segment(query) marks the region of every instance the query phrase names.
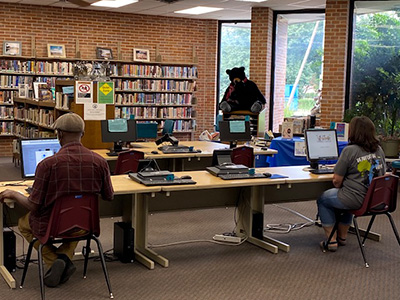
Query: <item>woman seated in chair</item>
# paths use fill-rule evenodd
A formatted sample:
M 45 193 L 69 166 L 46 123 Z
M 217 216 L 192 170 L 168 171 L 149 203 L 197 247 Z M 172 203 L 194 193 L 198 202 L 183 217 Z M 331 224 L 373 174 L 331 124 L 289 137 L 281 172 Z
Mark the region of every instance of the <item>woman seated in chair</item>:
M 334 188 L 325 191 L 320 197 L 317 202 L 319 216 L 327 238 L 329 238 L 335 224 L 338 214 L 338 210 L 350 210 L 360 208 L 362 204 L 368 188 L 369 184 L 374 177 L 384 175 L 386 171 L 385 155 L 379 143 L 373 122 L 365 116 L 352 118 L 349 127 L 349 144 L 344 148 L 334 169 L 333 182 Z M 337 234 L 334 235 L 329 243 L 323 240 L 320 244 L 322 250 L 337 251 L 338 245 L 343 246 L 346 244 L 347 233 L 352 221 L 352 214 L 348 212 L 342 212 L 340 217 Z

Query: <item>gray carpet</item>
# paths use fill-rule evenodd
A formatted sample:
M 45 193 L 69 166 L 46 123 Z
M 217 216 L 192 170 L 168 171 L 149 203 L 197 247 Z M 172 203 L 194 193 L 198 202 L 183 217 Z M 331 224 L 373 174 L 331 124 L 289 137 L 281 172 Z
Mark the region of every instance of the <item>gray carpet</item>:
M 323 233 L 321 228 L 313 226 L 286 234 L 267 234 L 291 244 L 291 252 L 272 254 L 248 243 L 237 246 L 224 246 L 206 242 L 189 243 L 153 249 L 170 260 L 170 265 L 167 269 L 156 265 L 155 270 L 148 270 L 137 262 L 128 265 L 117 261 L 107 262 L 115 299 L 291 299 L 400 299 L 400 287 L 398 280 L 400 273 L 400 248 L 391 230 L 390 224 L 385 216 L 378 216 L 373 230 L 382 234 L 382 242 L 366 241 L 366 252 L 370 265 L 369 269 L 365 268 L 355 235 L 350 235 L 348 245 L 342 247 L 335 253 L 321 253 L 318 243 L 323 239 Z M 152 245 L 191 240 L 210 240 L 214 234 L 230 231 L 234 228 L 234 208 L 209 209 L 154 213 L 149 216 L 149 241 Z M 77 272 L 66 284 L 54 289 L 46 288 L 47 299 L 107 299 L 107 290 L 100 263 L 92 260 L 89 264 L 87 279 L 82 279 L 83 261 L 76 261 Z M 32 264 L 29 270 L 24 289 L 10 290 L 4 282 L 0 282 L 0 299 L 40 299 L 37 265 Z M 290 223 L 305 222 L 302 218 L 276 206 L 269 205 L 265 207 L 265 223 Z M 315 217 L 316 209 L 315 202 L 301 202 L 282 205 L 311 218 Z M 102 219 L 102 229 L 101 240 L 105 250 L 112 248 L 112 223 L 120 219 Z M 22 238 L 17 237 L 19 256 L 22 252 Z M 14 274 L 18 283 L 22 273 L 19 268 Z M 395 222 L 400 226 L 400 216 L 397 211 L 394 215 Z M 367 220 L 363 218 L 358 222 L 364 226 Z

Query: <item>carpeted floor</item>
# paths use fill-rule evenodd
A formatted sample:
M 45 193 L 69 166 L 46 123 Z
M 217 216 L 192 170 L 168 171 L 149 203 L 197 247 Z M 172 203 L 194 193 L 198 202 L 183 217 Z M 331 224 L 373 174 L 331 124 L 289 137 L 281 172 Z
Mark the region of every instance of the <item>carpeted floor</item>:
M 148 270 L 137 262 L 126 264 L 116 261 L 107 262 L 115 299 L 241 299 L 365 299 L 399 299 L 400 295 L 399 277 L 400 273 L 400 248 L 385 216 L 378 216 L 373 230 L 382 234 L 382 242 L 366 241 L 366 253 L 371 267 L 365 269 L 355 235 L 349 236 L 348 245 L 342 247 L 335 253 L 322 253 L 319 248 L 319 241 L 323 239 L 322 228 L 311 226 L 287 234 L 265 233 L 291 245 L 291 252 L 272 254 L 248 243 L 237 246 L 218 245 L 210 242 L 214 234 L 230 231 L 234 228 L 234 208 L 209 209 L 154 213 L 149 216 L 149 241 L 152 245 L 194 240 L 203 240 L 208 241 L 173 245 L 153 249 L 170 260 L 170 265 L 167 269 L 156 265 L 155 270 Z M 82 279 L 83 261 L 76 261 L 77 272 L 66 284 L 54 289 L 46 289 L 46 299 L 107 299 L 107 290 L 99 260 L 89 261 L 88 279 Z M 37 265 L 32 264 L 29 269 L 24 289 L 10 290 L 4 282 L 0 282 L 0 299 L 40 299 Z M 276 223 L 303 223 L 304 219 L 280 207 L 269 205 L 265 205 L 265 224 Z M 113 244 L 112 224 L 120 218 L 102 219 L 102 229 L 101 240 L 105 250 L 111 249 Z M 313 219 L 316 213 L 315 201 L 283 204 L 282 205 Z M 15 166 L 5 166 L 0 159 L 2 173 L 11 174 L 10 168 Z M 18 256 L 22 254 L 22 238 L 17 237 Z M 13 275 L 19 283 L 22 273 L 19 268 Z M 393 217 L 400 228 L 400 215 L 396 211 Z M 359 223 L 365 227 L 367 219 L 360 219 Z M 80 244 L 76 250 L 80 251 Z

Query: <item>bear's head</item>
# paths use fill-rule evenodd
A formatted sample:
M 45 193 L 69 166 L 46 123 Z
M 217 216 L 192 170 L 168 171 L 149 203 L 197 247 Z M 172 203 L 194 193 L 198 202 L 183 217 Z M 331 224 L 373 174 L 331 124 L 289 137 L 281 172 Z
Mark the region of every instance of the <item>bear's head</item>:
M 232 84 L 234 84 L 234 85 L 239 82 L 243 82 L 245 80 L 246 76 L 244 71 L 245 69 L 245 67 L 236 67 L 234 68 L 230 69 L 232 70 L 227 69 L 226 72 L 229 76 L 229 78 Z

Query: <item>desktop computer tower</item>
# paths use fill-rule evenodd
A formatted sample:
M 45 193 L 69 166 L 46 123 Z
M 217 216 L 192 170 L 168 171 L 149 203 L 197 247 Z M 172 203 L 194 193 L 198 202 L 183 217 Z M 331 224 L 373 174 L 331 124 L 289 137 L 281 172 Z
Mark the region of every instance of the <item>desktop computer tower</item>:
M 263 239 L 264 225 L 264 219 L 263 221 L 264 216 L 263 213 L 259 212 L 253 211 L 252 216 L 252 236 L 259 239 Z
M 115 222 L 114 225 L 114 254 L 121 262 L 125 263 L 129 263 L 134 261 L 134 230 L 130 222 Z
M 4 249 L 4 265 L 9 272 L 13 272 L 16 271 L 16 237 L 13 231 L 8 228 L 4 228 L 3 233 Z

